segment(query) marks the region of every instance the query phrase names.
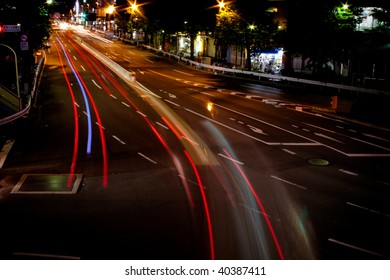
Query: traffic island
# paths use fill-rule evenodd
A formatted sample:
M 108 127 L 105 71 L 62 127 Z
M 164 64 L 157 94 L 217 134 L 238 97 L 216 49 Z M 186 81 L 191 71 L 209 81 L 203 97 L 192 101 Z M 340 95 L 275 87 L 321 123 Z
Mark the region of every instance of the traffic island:
M 82 180 L 83 174 L 24 174 L 22 177 L 12 190 L 11 193 L 14 194 L 76 194 L 80 186 Z

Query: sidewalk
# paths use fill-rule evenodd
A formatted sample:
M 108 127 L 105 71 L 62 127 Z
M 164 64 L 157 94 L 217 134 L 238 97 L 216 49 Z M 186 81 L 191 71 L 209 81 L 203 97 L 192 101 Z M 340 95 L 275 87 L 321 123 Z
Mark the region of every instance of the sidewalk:
M 328 93 L 328 105 L 324 104 L 324 106 L 312 106 L 311 110 L 317 112 L 330 115 L 333 117 L 358 124 L 372 127 L 381 130 L 390 132 L 390 97 L 372 94 L 345 93 L 335 94 Z M 332 105 L 332 101 L 337 101 L 336 105 Z M 335 96 L 337 100 L 331 98 Z

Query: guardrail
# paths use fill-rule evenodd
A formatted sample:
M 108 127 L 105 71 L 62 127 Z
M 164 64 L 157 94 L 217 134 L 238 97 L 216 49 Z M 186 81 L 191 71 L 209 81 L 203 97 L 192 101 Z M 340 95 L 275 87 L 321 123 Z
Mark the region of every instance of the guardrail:
M 341 90 L 347 90 L 353 92 L 362 93 L 366 93 L 390 96 L 390 92 L 386 91 L 378 90 L 374 89 L 351 86 L 341 84 L 333 83 L 322 82 L 313 80 L 291 77 L 275 74 L 268 74 L 251 71 L 236 69 L 227 68 L 219 66 L 206 64 L 198 62 L 158 49 L 152 47 L 147 45 L 142 45 L 142 47 L 149 50 L 178 61 L 182 61 L 191 66 L 201 69 L 207 69 L 215 73 L 223 73 L 221 74 L 229 73 L 235 75 L 245 75 L 255 77 L 257 77 L 260 81 L 262 77 L 269 80 L 278 81 L 284 81 L 314 85 L 321 87 L 326 87 L 333 88 Z

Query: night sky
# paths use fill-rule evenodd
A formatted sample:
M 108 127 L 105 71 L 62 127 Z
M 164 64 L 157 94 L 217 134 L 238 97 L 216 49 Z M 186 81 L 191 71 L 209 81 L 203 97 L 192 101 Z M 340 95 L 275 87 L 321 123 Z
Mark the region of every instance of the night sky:
M 207 24 L 215 22 L 215 16 L 218 11 L 218 4 L 217 0 L 196 0 L 192 1 L 174 0 L 137 0 L 137 4 L 142 5 L 142 9 L 148 20 L 159 20 L 163 22 L 175 24 L 184 22 L 184 20 Z M 235 8 L 249 17 L 253 17 L 260 16 L 265 6 L 271 6 L 273 0 L 233 0 Z M 69 7 L 73 7 L 76 0 L 64 0 Z M 127 0 L 117 0 L 117 3 L 126 3 Z M 79 0 L 80 4 L 83 0 Z M 229 2 L 229 0 L 225 0 L 225 2 Z M 135 0 L 131 0 L 132 3 Z
M 209 27 L 215 25 L 216 19 L 216 15 L 219 10 L 217 0 L 196 0 L 192 1 L 174 0 L 165 1 L 163 0 L 151 0 L 152 2 L 144 6 L 145 12 L 148 19 L 159 19 L 164 24 L 172 26 L 177 26 L 181 24 L 185 21 L 188 21 L 203 26 Z M 264 16 L 264 11 L 269 7 L 276 4 L 268 0 L 237 0 L 232 2 L 235 10 L 239 12 L 243 17 L 249 21 L 254 21 Z M 138 0 L 138 3 L 142 3 L 141 0 Z M 144 4 L 148 0 L 144 0 Z M 225 0 L 225 3 L 230 1 Z
M 152 17 L 165 17 L 170 18 L 173 20 L 176 18 L 191 17 L 189 18 L 195 17 L 202 18 L 203 16 L 214 15 L 218 12 L 218 7 L 214 7 L 219 3 L 215 0 L 197 0 L 193 1 L 173 0 L 166 1 L 164 0 L 150 0 L 152 1 L 144 0 L 138 0 L 137 3 L 148 3 L 143 6 L 145 13 Z M 260 14 L 260 9 L 265 6 L 270 4 L 270 2 L 266 0 L 237 0 L 233 2 L 235 6 L 235 8 L 246 14 L 254 16 L 258 13 Z M 230 1 L 225 0 L 226 3 Z

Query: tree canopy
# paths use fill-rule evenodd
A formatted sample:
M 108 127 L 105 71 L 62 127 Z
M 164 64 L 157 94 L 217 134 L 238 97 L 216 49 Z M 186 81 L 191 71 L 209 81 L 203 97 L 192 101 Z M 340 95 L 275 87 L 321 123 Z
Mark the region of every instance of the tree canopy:
M 2 34 L 1 41 L 14 45 L 15 47 L 18 46 L 21 34 L 24 34 L 28 36 L 29 49 L 34 50 L 41 48 L 45 41 L 49 38 L 51 27 L 47 4 L 45 0 L 23 1 L 25 0 L 0 0 L 0 24 L 5 25 L 13 25 L 20 24 L 21 28 L 21 33 L 12 33 Z
M 255 12 L 241 6 L 235 6 L 232 2 L 230 4 L 220 8 L 219 12 L 216 16 L 216 28 L 215 28 L 217 44 L 221 47 L 223 53 L 229 45 L 234 45 L 241 50 L 246 50 L 247 54 L 246 66 L 249 71 L 251 68 L 251 55 L 255 52 L 261 52 L 274 50 L 276 47 L 280 47 L 278 40 L 278 35 L 280 32 L 278 29 L 278 22 L 276 22 L 272 13 L 266 12 L 265 6 L 263 7 L 253 6 L 258 8 Z

